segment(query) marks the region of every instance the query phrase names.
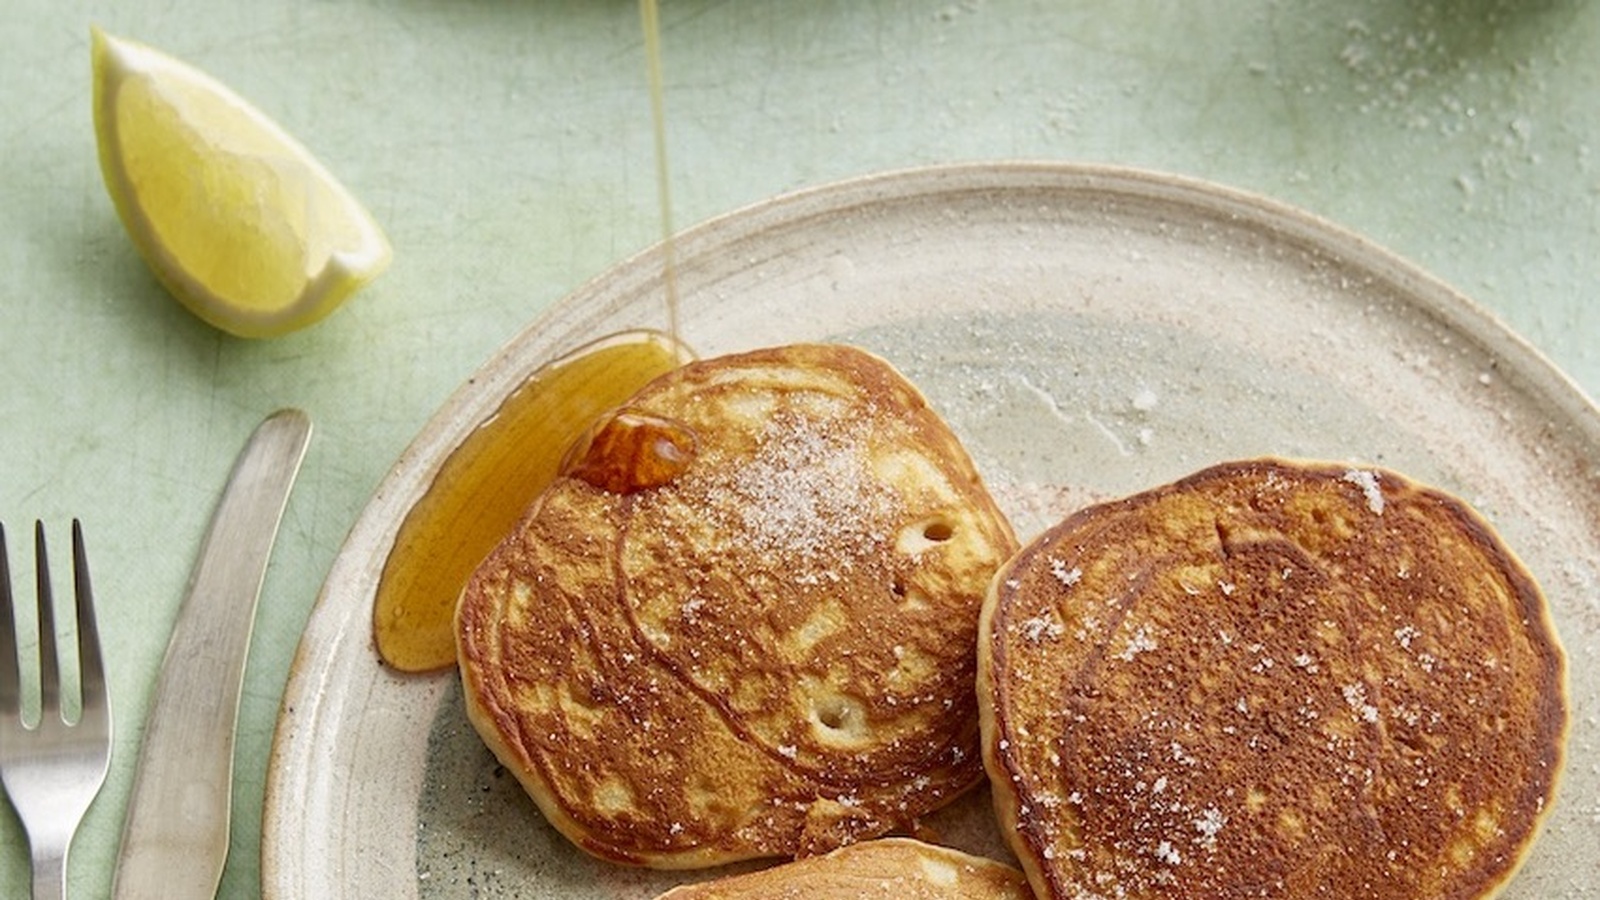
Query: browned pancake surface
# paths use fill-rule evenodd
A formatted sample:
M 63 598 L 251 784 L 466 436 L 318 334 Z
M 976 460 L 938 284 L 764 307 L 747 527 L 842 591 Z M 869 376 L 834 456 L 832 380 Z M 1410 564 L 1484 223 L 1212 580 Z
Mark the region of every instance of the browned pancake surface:
M 656 486 L 625 492 L 595 486 L 606 478 L 561 477 L 471 580 L 458 609 L 458 645 L 469 714 L 487 742 L 561 831 L 591 853 L 624 862 L 674 867 L 709 865 L 741 858 L 815 853 L 909 825 L 982 779 L 973 683 L 977 613 L 991 574 L 1017 545 L 955 437 L 909 383 L 878 358 L 843 346 L 801 345 L 708 360 L 663 376 L 628 403 L 629 416 L 668 420 L 694 436 L 688 466 Z
M 850 845 L 827 854 L 781 865 L 766 870 L 675 888 L 660 896 L 657 900 L 1034 900 L 1023 874 L 1013 867 L 962 852 L 908 838 L 884 838 Z
M 1466 898 L 1490 895 L 1513 873 L 1552 797 L 1564 740 L 1563 658 L 1535 583 L 1484 522 L 1459 501 L 1384 471 L 1263 460 L 1220 465 L 1160 489 L 1079 512 L 1029 546 L 996 577 L 979 644 L 986 755 L 1002 820 L 1015 826 L 1014 844 L 1041 895 L 1065 898 Z

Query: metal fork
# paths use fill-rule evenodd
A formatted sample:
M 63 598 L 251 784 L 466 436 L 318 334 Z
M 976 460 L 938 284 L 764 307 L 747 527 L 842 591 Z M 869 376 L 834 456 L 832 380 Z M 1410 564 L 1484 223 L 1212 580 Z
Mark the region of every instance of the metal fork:
M 55 621 L 43 523 L 36 523 L 35 536 L 39 650 L 39 715 L 37 724 L 26 723 L 21 688 L 22 660 L 19 656 L 16 621 L 4 532 L 0 526 L 0 780 L 28 835 L 31 854 L 34 900 L 64 900 L 66 894 L 67 855 L 74 833 L 106 778 L 112 745 L 112 722 L 81 526 L 75 519 L 72 526 L 80 712 L 68 722 L 61 700 L 62 662 L 56 648 Z

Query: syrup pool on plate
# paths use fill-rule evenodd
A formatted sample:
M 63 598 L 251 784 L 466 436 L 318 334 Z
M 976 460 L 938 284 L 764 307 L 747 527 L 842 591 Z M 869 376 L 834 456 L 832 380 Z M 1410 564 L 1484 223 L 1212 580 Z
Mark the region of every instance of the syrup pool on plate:
M 642 330 L 619 333 L 580 348 L 540 368 L 447 457 L 426 493 L 409 509 L 380 577 L 374 605 L 374 633 L 380 657 L 393 668 L 409 672 L 427 672 L 455 664 L 453 621 L 457 596 L 479 562 L 512 530 L 534 498 L 555 478 L 570 447 L 605 413 L 617 407 L 653 378 L 684 363 L 692 356 L 681 343 L 662 333 Z

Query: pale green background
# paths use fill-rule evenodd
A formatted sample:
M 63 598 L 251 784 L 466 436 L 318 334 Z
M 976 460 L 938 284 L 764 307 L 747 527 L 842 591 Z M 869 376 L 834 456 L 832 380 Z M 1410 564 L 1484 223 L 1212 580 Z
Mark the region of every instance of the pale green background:
M 660 235 L 638 9 L 628 0 L 118 0 L 10 0 L 0 21 L 0 433 L 0 510 L 25 596 L 31 519 L 63 535 L 72 515 L 85 520 L 110 655 L 119 735 L 110 780 L 80 833 L 70 880 L 78 898 L 107 895 L 142 719 L 188 570 L 233 455 L 257 420 L 281 404 L 308 409 L 318 428 L 266 582 L 242 708 L 233 845 L 221 897 L 256 896 L 260 807 L 273 722 L 296 641 L 332 556 L 380 478 L 435 408 L 489 354 L 558 297 Z M 1353 228 L 1451 282 L 1505 319 L 1592 393 L 1600 392 L 1600 310 L 1588 296 L 1599 281 L 1600 5 L 1577 2 L 1364 0 L 1179 3 L 1029 0 L 789 2 L 666 0 L 663 13 L 676 223 L 683 226 L 791 189 L 885 169 L 956 160 L 1029 158 L 1130 164 L 1197 176 L 1268 194 Z M 229 339 L 192 319 L 163 295 L 128 244 L 99 180 L 91 125 L 88 36 L 91 21 L 190 60 L 250 97 L 306 143 L 368 204 L 394 241 L 395 264 L 368 292 L 315 329 L 266 343 Z M 16 820 L 0 813 L 0 897 L 24 896 L 27 858 Z

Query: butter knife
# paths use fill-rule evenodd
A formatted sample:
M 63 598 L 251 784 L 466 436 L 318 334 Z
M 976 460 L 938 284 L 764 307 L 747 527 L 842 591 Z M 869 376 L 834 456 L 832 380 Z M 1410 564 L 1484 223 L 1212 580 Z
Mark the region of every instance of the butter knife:
M 204 539 L 164 657 L 151 710 L 143 735 L 112 886 L 116 900 L 195 900 L 215 898 L 228 850 L 235 727 L 256 607 L 275 536 L 310 437 L 312 423 L 302 411 L 290 409 L 276 412 L 258 426 L 235 462 Z

